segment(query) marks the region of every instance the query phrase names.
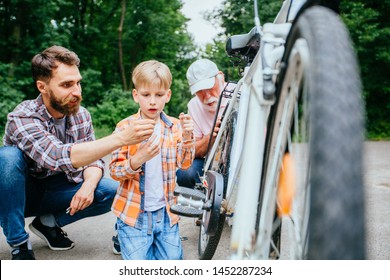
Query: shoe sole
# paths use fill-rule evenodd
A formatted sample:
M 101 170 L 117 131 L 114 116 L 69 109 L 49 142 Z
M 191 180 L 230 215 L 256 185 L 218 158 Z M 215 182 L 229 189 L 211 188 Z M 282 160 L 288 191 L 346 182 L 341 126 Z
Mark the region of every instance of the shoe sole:
M 72 241 L 72 245 L 69 247 L 64 248 L 60 247 L 55 247 L 51 246 L 47 239 L 39 230 L 35 229 L 31 222 L 31 224 L 29 226 L 30 230 L 36 235 L 45 241 L 50 249 L 56 251 L 65 251 L 73 248 L 74 247 L 74 243 Z
M 118 252 L 114 247 L 113 250 L 113 254 L 117 255 L 121 255 L 121 252 Z

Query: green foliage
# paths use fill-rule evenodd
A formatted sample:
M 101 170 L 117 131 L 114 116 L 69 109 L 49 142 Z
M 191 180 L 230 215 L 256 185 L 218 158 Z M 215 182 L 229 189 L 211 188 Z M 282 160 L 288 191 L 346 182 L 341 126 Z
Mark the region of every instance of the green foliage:
M 214 42 L 214 44 L 207 44 L 203 57 L 208 58 L 216 63 L 220 69 L 224 72 L 226 81 L 238 81 L 241 76 L 241 73 L 239 67 L 235 67 L 226 54 L 225 50 L 227 38 L 233 35 L 244 34 L 248 33 L 254 26 L 254 7 L 253 0 L 241 0 L 239 1 L 225 0 L 221 7 L 217 8 L 210 12 L 205 14 L 205 18 L 215 24 L 219 24 L 224 28 L 225 33 L 220 35 Z M 273 0 L 260 0 L 258 8 L 259 16 L 263 23 L 272 22 L 280 8 L 281 3 Z
M 364 88 L 364 94 L 366 105 L 366 117 L 367 133 L 369 138 L 379 138 L 390 137 L 390 86 L 388 76 L 390 72 L 390 50 L 388 46 L 390 39 L 390 20 L 388 16 L 390 9 L 390 1 L 373 0 L 369 1 L 360 1 L 342 1 L 341 12 L 342 17 L 348 28 L 358 56 L 361 68 L 361 75 Z
M 102 138 L 109 135 L 113 133 L 113 129 L 112 128 L 104 127 L 95 127 L 94 125 L 95 138 L 98 139 Z
M 83 78 L 82 83 L 82 89 L 83 103 L 85 107 L 95 106 L 102 102 L 102 101 L 104 97 L 104 91 L 105 91 L 101 81 L 101 73 L 98 71 L 90 68 L 80 72 Z
M 129 92 L 124 89 L 132 90 L 131 72 L 138 63 L 145 60 L 156 59 L 167 64 L 170 68 L 173 76 L 172 97 L 166 108 L 167 113 L 177 116 L 182 111 L 186 111 L 186 105 L 190 96 L 185 74 L 193 56 L 189 54 L 195 51 L 195 47 L 186 29 L 186 19 L 181 12 L 182 2 L 178 0 L 132 0 L 110 1 L 82 0 L 57 0 L 53 1 L 33 0 L 15 0 L 11 1 L 0 1 L 0 49 L 1 77 L 0 81 L 1 105 L 0 125 L 4 126 L 6 115 L 20 100 L 37 98 L 37 90 L 31 79 L 30 64 L 32 57 L 37 53 L 54 44 L 63 46 L 76 52 L 81 60 L 80 70 L 83 77 L 83 105 L 93 112 L 95 130 L 99 131 L 112 130 L 117 122 L 136 111 L 136 107 Z M 124 11 L 124 21 L 122 33 L 123 61 L 120 60 L 119 37 L 118 29 L 120 25 L 122 11 Z M 122 76 L 120 69 L 124 69 L 125 82 L 126 88 L 123 87 Z
M 188 111 L 186 105 L 191 97 L 185 75 L 187 69 L 191 62 L 198 57 L 206 57 L 214 61 L 225 74 L 226 80 L 237 81 L 240 77 L 237 68 L 233 67 L 225 53 L 226 38 L 231 35 L 248 33 L 254 25 L 253 16 L 253 0 L 225 0 L 220 7 L 206 14 L 205 18 L 213 24 L 221 26 L 226 30 L 203 50 L 197 49 L 186 29 L 187 20 L 181 12 L 182 0 L 123 0 L 117 1 L 83 0 L 57 0 L 53 1 L 33 0 L 7 0 L 0 3 L 0 129 L 4 126 L 7 114 L 22 100 L 36 98 L 37 90 L 31 79 L 30 62 L 35 54 L 54 44 L 61 45 L 75 51 L 81 59 L 80 70 L 83 76 L 83 103 L 93 114 L 95 130 L 105 132 L 112 131 L 118 121 L 136 112 L 137 108 L 129 92 L 132 88 L 131 73 L 135 66 L 143 60 L 156 59 L 167 64 L 170 68 L 173 76 L 172 97 L 165 110 L 168 114 L 177 117 L 179 113 Z M 389 91 L 390 55 L 389 43 L 390 31 L 390 0 L 357 0 L 355 1 L 342 1 L 341 14 L 351 34 L 360 63 L 365 96 L 367 123 L 368 137 L 389 137 L 390 109 Z M 259 4 L 259 12 L 262 23 L 271 22 L 283 1 L 261 0 Z M 122 34 L 123 60 L 120 59 L 119 36 L 118 30 L 121 20 L 122 10 L 124 17 Z
M 7 64 L 0 63 L 0 129 L 3 133 L 5 127 L 7 118 L 7 114 L 11 111 L 22 101 L 25 96 L 22 92 L 18 90 L 23 83 L 23 81 L 16 81 L 13 79 L 8 77 L 8 74 L 11 68 L 11 65 Z
M 388 76 L 390 72 L 390 50 L 389 46 L 390 36 L 390 1 L 374 0 L 367 1 L 359 0 L 355 1 L 341 1 L 341 15 L 351 35 L 358 57 L 361 69 L 361 76 L 363 85 L 366 108 L 367 137 L 372 138 L 390 138 L 390 88 Z M 216 18 L 219 23 L 225 28 L 225 33 L 213 44 L 208 45 L 202 55 L 216 62 L 225 75 L 227 80 L 236 80 L 240 77 L 238 71 L 229 63 L 225 53 L 225 38 L 237 34 L 244 34 L 250 31 L 254 25 L 253 18 L 253 0 L 243 0 L 237 1 L 225 0 L 222 6 L 208 14 L 207 18 L 211 21 Z M 281 1 L 261 0 L 259 4 L 259 13 L 262 23 L 271 22 L 276 15 L 282 3 Z
M 173 117 L 174 117 L 178 118 L 180 113 L 182 112 L 187 113 L 187 104 L 191 97 L 192 97 L 188 87 L 188 84 L 186 79 L 177 79 L 173 81 L 173 84 L 171 88 L 172 92 L 170 102 L 166 104 L 164 111 L 164 112 Z M 188 67 L 184 68 L 183 66 L 184 73 Z
M 254 19 L 254 7 L 253 0 L 241 0 L 237 1 L 229 0 L 224 0 L 222 8 L 216 11 L 219 15 L 222 21 L 222 25 L 225 29 L 225 34 L 228 36 L 247 33 L 255 26 Z M 281 1 L 267 0 L 259 0 L 258 3 L 258 11 L 260 19 L 263 24 L 268 22 L 272 22 L 275 17 L 281 6 Z
M 105 92 L 102 102 L 96 106 L 85 107 L 90 111 L 93 121 L 95 127 L 99 127 L 114 130 L 118 122 L 127 117 L 137 112 L 138 110 L 138 106 L 133 100 L 130 92 L 126 92 L 122 90 L 119 86 L 116 86 L 111 89 Z

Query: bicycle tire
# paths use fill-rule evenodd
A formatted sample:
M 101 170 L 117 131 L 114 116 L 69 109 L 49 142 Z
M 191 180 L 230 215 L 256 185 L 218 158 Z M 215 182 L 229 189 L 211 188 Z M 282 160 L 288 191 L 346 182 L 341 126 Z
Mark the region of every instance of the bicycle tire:
M 216 151 L 215 155 L 221 153 L 216 165 L 212 165 L 210 169 L 214 170 L 223 175 L 224 181 L 224 192 L 223 197 L 226 198 L 226 191 L 227 187 L 230 163 L 230 154 L 233 141 L 235 128 L 237 119 L 237 112 L 233 111 L 229 116 L 224 116 L 229 118 L 226 125 L 225 134 L 221 139 L 218 147 L 220 148 Z M 213 257 L 218 246 L 223 230 L 224 224 L 226 217 L 224 213 L 221 213 L 219 219 L 217 223 L 217 228 L 212 236 L 206 234 L 202 223 L 200 226 L 198 244 L 198 256 L 200 260 L 211 260 Z
M 286 49 L 282 62 L 282 70 L 277 84 L 276 103 L 271 109 L 267 133 L 264 165 L 257 221 L 257 230 L 262 231 L 261 227 L 272 228 L 272 220 L 276 207 L 276 195 L 274 190 L 269 201 L 265 201 L 264 189 L 270 177 L 274 176 L 274 189 L 279 177 L 281 166 L 280 161 L 285 151 L 290 151 L 294 145 L 302 150 L 308 151 L 307 158 L 300 158 L 305 164 L 299 167 L 303 170 L 300 177 L 304 186 L 302 210 L 298 225 L 293 221 L 299 230 L 301 251 L 293 258 L 324 259 L 365 259 L 364 199 L 364 190 L 362 174 L 362 159 L 364 127 L 360 77 L 356 58 L 348 32 L 341 20 L 335 13 L 324 7 L 314 6 L 304 11 L 294 23 L 286 42 Z M 298 88 L 299 96 L 295 101 L 298 106 L 293 106 L 290 117 L 285 120 L 281 118 L 294 87 Z M 265 252 L 270 251 L 272 241 L 270 234 L 257 241 L 258 250 Z M 306 54 L 309 58 L 301 77 L 290 75 L 304 63 Z M 271 166 L 278 160 L 276 171 L 270 175 Z M 282 144 L 276 147 L 278 136 L 283 138 Z M 299 53 L 300 47 L 306 45 L 306 53 Z M 287 134 L 281 126 L 284 120 L 287 124 Z M 260 221 L 266 220 L 265 215 L 269 216 L 267 225 L 262 225 Z M 268 212 L 263 210 L 263 204 L 270 204 Z M 300 60 L 297 64 L 293 62 L 298 52 Z M 302 130 L 301 134 L 295 135 L 296 130 Z M 307 147 L 303 142 L 307 137 Z M 276 150 L 280 151 L 280 155 L 276 155 Z
M 226 216 L 222 213 L 219 218 L 216 231 L 214 235 L 212 236 L 208 235 L 205 233 L 203 225 L 200 225 L 199 237 L 198 242 L 198 258 L 201 260 L 211 260 L 213 257 L 215 253 L 219 243 L 222 234 Z

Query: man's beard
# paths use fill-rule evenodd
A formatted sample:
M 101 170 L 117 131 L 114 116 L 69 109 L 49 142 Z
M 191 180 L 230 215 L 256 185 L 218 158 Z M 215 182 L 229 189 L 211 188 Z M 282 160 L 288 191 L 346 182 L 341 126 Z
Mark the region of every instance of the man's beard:
M 214 113 L 216 112 L 218 108 L 217 108 L 219 100 L 219 98 L 214 96 L 212 96 L 207 100 L 203 101 L 202 104 L 203 108 L 209 112 Z M 221 92 L 221 89 L 223 89 L 224 83 L 220 76 L 218 76 L 217 82 L 219 86 L 215 89 L 219 92 Z M 211 102 L 214 102 L 214 105 L 211 106 L 207 104 L 213 103 Z M 216 86 L 215 84 L 214 88 Z
M 70 98 L 65 98 L 62 102 L 61 100 L 56 98 L 52 91 L 50 91 L 50 103 L 51 107 L 60 113 L 64 114 L 65 116 L 76 115 L 76 114 L 79 110 L 80 104 L 82 100 L 82 96 L 74 96 Z M 77 100 L 78 104 L 71 106 L 69 104 L 70 101 L 75 102 Z
M 202 105 L 204 108 L 206 110 L 212 113 L 215 112 L 216 112 L 219 99 L 216 97 L 213 96 L 211 97 L 207 100 L 205 100 L 202 104 Z M 211 106 L 207 104 L 213 103 L 211 102 L 214 102 L 214 105 Z

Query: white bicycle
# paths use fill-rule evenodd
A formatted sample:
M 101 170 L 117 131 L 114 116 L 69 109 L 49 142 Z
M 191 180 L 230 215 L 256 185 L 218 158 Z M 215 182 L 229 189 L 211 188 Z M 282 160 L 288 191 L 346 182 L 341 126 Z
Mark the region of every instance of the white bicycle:
M 231 36 L 227 43 L 227 52 L 229 56 L 245 63 L 243 75 L 232 93 L 224 92 L 220 97 L 229 98 L 229 104 L 224 111 L 220 129 L 205 161 L 202 183 L 196 190 L 177 188 L 178 204 L 172 210 L 187 216 L 202 216 L 198 250 L 200 259 L 211 259 L 218 245 L 226 217 L 233 218 L 231 238 L 231 259 L 365 259 L 364 204 L 362 170 L 363 132 L 363 107 L 361 97 L 361 86 L 357 62 L 347 30 L 337 14 L 313 1 L 285 1 L 274 22 L 261 25 L 257 13 L 257 1 L 254 1 L 255 11 L 255 26 L 248 34 Z

